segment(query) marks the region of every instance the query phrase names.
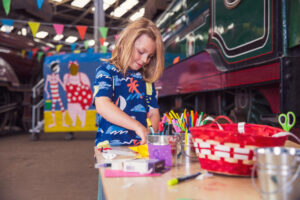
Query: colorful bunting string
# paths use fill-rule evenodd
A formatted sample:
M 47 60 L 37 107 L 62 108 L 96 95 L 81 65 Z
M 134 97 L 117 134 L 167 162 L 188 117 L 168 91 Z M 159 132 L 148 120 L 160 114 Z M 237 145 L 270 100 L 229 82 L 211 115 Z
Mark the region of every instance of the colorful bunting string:
M 8 15 L 10 11 L 11 0 L 2 0 L 2 2 L 6 15 Z
M 39 10 L 40 10 L 43 4 L 43 1 L 45 0 L 37 0 L 37 5 Z
M 30 28 L 33 35 L 34 38 L 39 28 L 40 24 L 39 22 L 35 22 L 29 21 L 28 24 Z

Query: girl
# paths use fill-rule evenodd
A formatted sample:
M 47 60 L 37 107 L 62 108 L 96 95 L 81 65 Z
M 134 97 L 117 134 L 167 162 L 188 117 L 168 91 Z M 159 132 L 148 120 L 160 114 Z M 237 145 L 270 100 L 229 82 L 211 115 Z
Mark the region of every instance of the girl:
M 155 133 L 158 129 L 158 124 L 160 116 L 157 101 L 156 93 L 153 82 L 157 80 L 162 75 L 164 61 L 163 52 L 163 42 L 159 31 L 153 22 L 145 18 L 142 18 L 131 23 L 122 31 L 117 42 L 111 58 L 105 61 L 96 71 L 96 75 L 94 85 L 94 100 L 98 115 L 97 119 L 98 127 L 95 144 L 105 140 L 109 141 L 111 145 L 132 145 L 145 144 L 149 133 L 146 123 L 147 114 L 152 123 Z

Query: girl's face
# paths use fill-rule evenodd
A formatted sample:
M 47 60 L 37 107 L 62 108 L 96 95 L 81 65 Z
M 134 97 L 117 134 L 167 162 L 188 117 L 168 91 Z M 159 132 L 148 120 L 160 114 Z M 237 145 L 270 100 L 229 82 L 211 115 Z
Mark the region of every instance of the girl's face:
M 137 38 L 134 44 L 133 53 L 129 67 L 132 70 L 138 70 L 149 63 L 153 57 L 155 53 L 156 48 L 155 43 L 155 41 L 145 34 L 142 34 L 141 36 Z

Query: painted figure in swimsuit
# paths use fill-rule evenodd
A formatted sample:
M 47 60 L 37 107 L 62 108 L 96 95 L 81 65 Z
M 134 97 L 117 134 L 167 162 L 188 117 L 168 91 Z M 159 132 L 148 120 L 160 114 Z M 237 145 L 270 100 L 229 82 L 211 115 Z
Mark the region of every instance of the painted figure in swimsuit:
M 92 99 L 92 93 L 90 87 L 90 81 L 88 77 L 85 73 L 79 72 L 79 63 L 76 61 L 70 61 L 68 65 L 68 67 L 70 71 L 70 73 L 65 74 L 63 80 L 64 80 L 64 84 L 66 88 L 68 105 L 68 111 L 69 115 L 72 120 L 72 126 L 76 126 L 76 122 L 77 116 L 81 122 L 81 127 L 85 127 L 86 117 L 86 111 L 89 107 L 91 105 Z
M 46 79 L 44 89 L 47 95 L 47 99 L 51 98 L 50 97 L 50 95 L 48 91 L 48 83 L 50 83 L 50 89 L 52 101 L 52 115 L 53 123 L 47 126 L 50 128 L 56 126 L 55 115 L 55 110 L 56 102 L 58 102 L 60 109 L 62 113 L 62 124 L 64 127 L 68 127 L 68 126 L 65 122 L 65 115 L 66 113 L 61 99 L 59 93 L 59 83 L 64 90 L 65 90 L 65 87 L 58 74 L 60 70 L 59 63 L 58 61 L 54 61 L 50 63 L 50 68 L 52 72 L 51 74 L 46 76 Z

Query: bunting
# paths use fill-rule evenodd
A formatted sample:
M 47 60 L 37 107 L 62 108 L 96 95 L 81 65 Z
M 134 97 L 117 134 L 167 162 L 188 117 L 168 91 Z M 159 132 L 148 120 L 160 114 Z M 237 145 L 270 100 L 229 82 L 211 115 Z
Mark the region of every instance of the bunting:
M 1 19 L 1 23 L 6 26 L 4 26 L 5 28 L 5 32 L 8 33 L 10 32 L 10 27 L 14 24 L 14 20 L 8 19 Z
M 26 51 L 25 50 L 21 50 L 21 54 L 24 59 L 25 56 Z
M 87 28 L 87 26 L 81 26 L 80 25 L 76 26 L 76 27 L 80 36 L 81 40 L 84 40 L 85 35 Z
M 107 46 L 101 46 L 101 49 L 102 53 L 107 53 Z
M 56 44 L 56 52 L 59 53 L 61 48 L 64 46 L 62 44 L 58 44 L 57 46 Z
M 39 10 L 40 10 L 43 4 L 43 1 L 45 0 L 37 0 L 37 5 Z
M 99 38 L 100 45 L 103 46 L 105 41 L 107 40 L 104 38 Z
M 33 55 L 34 56 L 35 56 L 38 50 L 38 48 L 34 48 L 32 49 Z
M 6 15 L 8 15 L 10 11 L 11 0 L 2 0 L 2 2 Z
M 59 24 L 53 24 L 53 27 L 56 33 L 56 34 L 60 35 L 63 34 L 64 26 L 65 25 Z
M 30 52 L 29 50 L 27 58 L 30 59 L 31 59 L 33 54 L 31 50 Z
M 102 36 L 102 38 L 106 38 L 107 36 L 108 28 L 106 27 L 99 27 L 98 29 Z
M 87 49 L 89 44 L 89 40 L 85 40 L 84 42 L 84 46 L 86 50 Z
M 44 53 L 42 52 L 38 52 L 38 54 L 37 58 L 38 62 L 40 62 L 42 57 Z
M 70 43 L 71 50 L 74 51 L 77 45 L 77 43 L 72 43 L 71 45 Z
M 40 24 L 39 22 L 35 22 L 29 21 L 28 24 L 30 28 L 34 38 L 35 38 L 35 36 L 39 28 Z

